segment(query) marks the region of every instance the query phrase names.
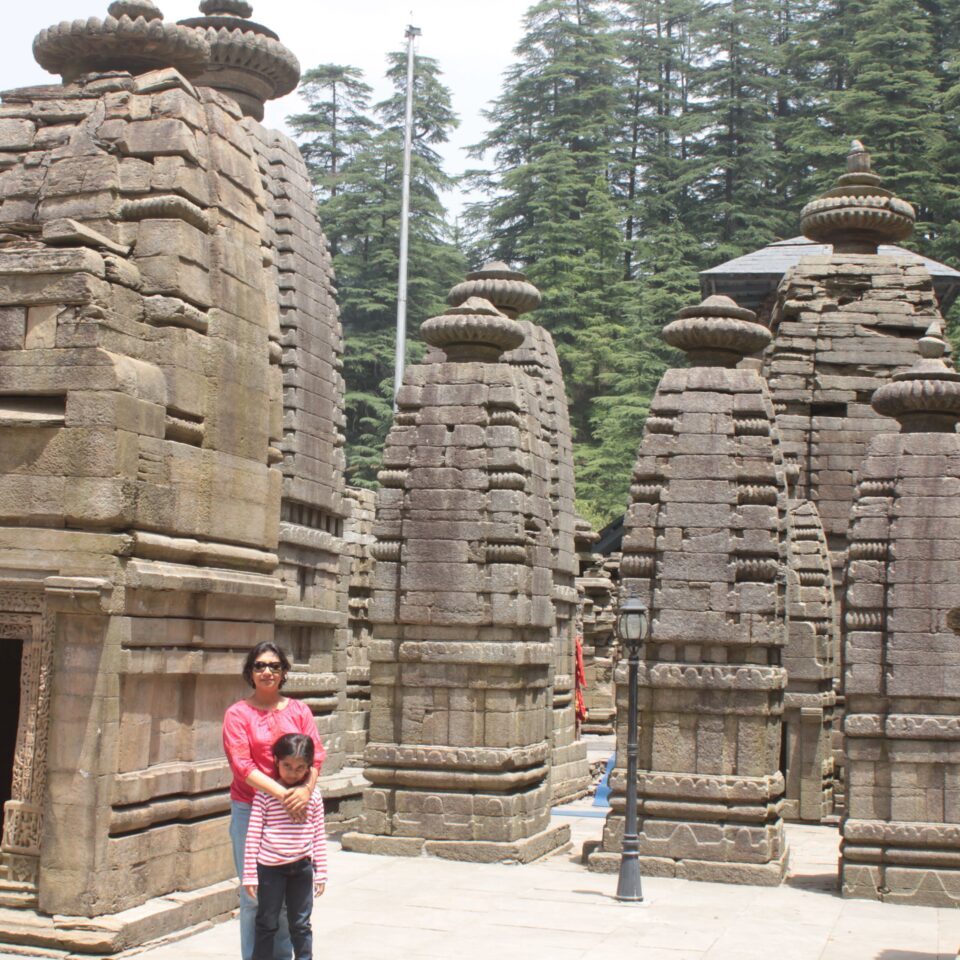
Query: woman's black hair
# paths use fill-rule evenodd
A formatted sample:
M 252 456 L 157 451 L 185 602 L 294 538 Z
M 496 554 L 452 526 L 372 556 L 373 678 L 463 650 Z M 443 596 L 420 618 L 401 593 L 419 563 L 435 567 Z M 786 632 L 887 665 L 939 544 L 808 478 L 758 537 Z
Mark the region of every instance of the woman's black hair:
M 291 734 L 280 736 L 272 745 L 273 758 L 278 762 L 283 759 L 302 759 L 307 763 L 308 767 L 313 765 L 315 753 L 313 740 L 306 734 Z
M 271 641 L 262 641 L 253 647 L 247 654 L 242 671 L 242 676 L 251 687 L 255 688 L 253 677 L 253 664 L 264 652 L 271 652 L 278 657 L 282 669 L 279 687 L 282 688 L 286 680 L 286 675 L 292 666 L 286 654 L 278 645 Z

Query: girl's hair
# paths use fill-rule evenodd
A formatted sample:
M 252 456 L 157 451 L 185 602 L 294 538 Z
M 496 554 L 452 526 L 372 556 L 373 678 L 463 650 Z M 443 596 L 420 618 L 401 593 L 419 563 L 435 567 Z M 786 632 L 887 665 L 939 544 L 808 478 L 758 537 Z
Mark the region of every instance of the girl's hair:
M 285 652 L 278 645 L 271 641 L 262 641 L 253 647 L 248 653 L 245 659 L 242 671 L 242 675 L 249 685 L 255 688 L 253 677 L 253 665 L 263 653 L 268 652 L 275 654 L 279 659 L 282 669 L 279 687 L 282 688 L 286 681 L 286 675 L 291 668 L 291 664 Z
M 280 760 L 289 758 L 302 759 L 306 762 L 308 767 L 313 765 L 315 752 L 313 740 L 306 734 L 291 734 L 280 736 L 272 745 L 272 752 L 275 760 L 279 763 Z

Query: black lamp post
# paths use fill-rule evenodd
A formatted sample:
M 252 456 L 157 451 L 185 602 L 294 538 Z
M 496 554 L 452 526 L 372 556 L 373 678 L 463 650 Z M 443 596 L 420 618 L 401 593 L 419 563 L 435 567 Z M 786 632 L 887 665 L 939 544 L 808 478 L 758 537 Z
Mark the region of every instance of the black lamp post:
M 639 841 L 637 815 L 638 709 L 638 672 L 640 652 L 647 633 L 649 621 L 647 607 L 639 597 L 630 596 L 622 601 L 617 621 L 618 636 L 628 655 L 628 694 L 626 804 L 623 844 L 616 899 L 628 902 L 639 902 L 643 901 L 639 864 Z

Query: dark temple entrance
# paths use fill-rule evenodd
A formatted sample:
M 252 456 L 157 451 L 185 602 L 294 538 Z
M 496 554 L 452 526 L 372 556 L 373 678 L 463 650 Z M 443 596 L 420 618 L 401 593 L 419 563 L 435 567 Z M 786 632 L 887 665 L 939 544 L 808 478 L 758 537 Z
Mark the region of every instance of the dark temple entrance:
M 21 669 L 23 645 L 20 640 L 0 640 L 0 822 L 2 822 L 2 805 L 11 798 L 14 755 L 18 733 L 21 681 Z

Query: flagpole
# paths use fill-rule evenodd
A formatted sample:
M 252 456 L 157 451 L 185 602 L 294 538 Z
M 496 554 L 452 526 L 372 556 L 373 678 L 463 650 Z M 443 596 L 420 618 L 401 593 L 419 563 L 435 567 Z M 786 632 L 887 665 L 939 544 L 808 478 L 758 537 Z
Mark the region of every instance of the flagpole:
M 422 31 L 414 26 L 408 26 L 405 34 L 407 41 L 407 74 L 405 128 L 401 208 L 400 232 L 399 269 L 398 283 L 394 393 L 394 410 L 397 406 L 397 395 L 402 384 L 405 364 L 408 269 L 410 189 L 413 121 L 414 66 L 415 62 L 414 47 L 415 38 L 421 35 Z

